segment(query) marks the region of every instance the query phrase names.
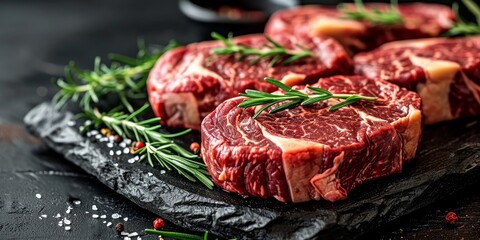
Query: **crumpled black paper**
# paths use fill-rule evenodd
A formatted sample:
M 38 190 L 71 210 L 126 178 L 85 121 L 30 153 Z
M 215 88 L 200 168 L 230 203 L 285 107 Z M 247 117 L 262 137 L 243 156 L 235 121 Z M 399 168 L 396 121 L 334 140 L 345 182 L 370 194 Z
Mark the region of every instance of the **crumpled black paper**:
M 403 173 L 365 184 L 352 191 L 347 200 L 334 203 L 319 201 L 295 204 L 280 203 L 275 200 L 266 200 L 254 198 L 243 198 L 216 188 L 212 191 L 200 184 L 191 182 L 173 172 L 161 173 L 159 169 L 154 169 L 143 163 L 128 163 L 129 155 L 109 156 L 109 149 L 106 145 L 79 133 L 78 126 L 69 126 L 68 122 L 74 119 L 74 115 L 68 111 L 57 112 L 50 103 L 43 103 L 34 108 L 26 115 L 24 120 L 29 130 L 40 138 L 50 147 L 63 155 L 67 159 L 98 178 L 102 183 L 131 200 L 136 204 L 178 225 L 192 230 L 203 231 L 207 230 L 219 236 L 241 239 L 310 239 L 314 238 L 339 239 L 353 239 L 372 229 L 434 202 L 480 181 L 480 124 L 474 119 L 456 121 L 425 127 L 420 149 L 415 159 L 403 169 Z

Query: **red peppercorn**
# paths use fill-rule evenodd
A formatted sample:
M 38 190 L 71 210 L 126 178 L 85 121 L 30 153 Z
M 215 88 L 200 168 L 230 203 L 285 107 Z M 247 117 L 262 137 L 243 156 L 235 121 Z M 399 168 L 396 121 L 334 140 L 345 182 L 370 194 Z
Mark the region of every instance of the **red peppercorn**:
M 134 148 L 137 150 L 141 149 L 146 146 L 145 145 L 142 141 L 141 141 L 139 141 L 135 143 Z
M 199 143 L 195 142 L 193 142 L 192 144 L 191 142 L 190 149 L 194 154 L 198 154 L 200 151 L 200 147 Z
M 154 229 L 162 229 L 164 227 L 165 223 L 163 219 L 162 218 L 158 218 L 153 221 L 153 225 Z
M 458 215 L 457 217 L 456 213 L 452 212 L 448 212 L 445 217 L 445 219 L 449 224 L 454 225 L 455 225 L 458 220 Z

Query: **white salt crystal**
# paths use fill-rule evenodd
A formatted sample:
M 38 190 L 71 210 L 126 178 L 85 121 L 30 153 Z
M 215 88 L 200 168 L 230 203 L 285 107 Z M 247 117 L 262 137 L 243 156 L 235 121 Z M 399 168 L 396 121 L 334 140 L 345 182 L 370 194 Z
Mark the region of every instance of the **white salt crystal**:
M 123 151 L 124 154 L 128 154 L 130 151 L 130 149 L 128 148 L 124 148 Z
M 107 147 L 112 148 L 113 147 L 113 143 L 109 142 L 108 144 L 107 142 Z
M 131 238 L 129 237 L 125 237 L 122 239 L 127 240 L 131 240 Z
M 106 215 L 101 215 L 100 218 L 105 219 L 106 217 Z
M 61 220 L 58 224 L 58 226 L 61 226 L 59 227 L 63 226 L 63 222 Z
M 92 205 L 92 210 L 97 211 L 98 209 L 96 205 Z
M 70 213 L 73 208 L 70 206 L 68 206 L 66 212 L 68 215 Z
M 132 142 L 132 140 L 127 138 L 122 141 L 125 142 L 125 144 L 130 145 Z
M 68 123 L 67 121 L 67 126 L 75 126 L 75 121 L 69 121 Z
M 61 217 L 60 213 L 57 213 L 57 215 L 55 215 L 55 218 L 60 218 Z
M 97 139 L 103 138 L 102 137 L 102 135 L 98 134 L 94 137 Z
M 112 224 L 113 223 L 109 222 L 107 223 L 107 227 L 111 226 Z
M 120 147 L 124 148 L 128 145 L 124 142 L 121 142 L 119 145 Z
M 128 221 L 128 217 L 126 217 L 122 219 L 125 221 Z
M 148 173 L 147 172 L 148 176 L 153 176 L 153 173 L 149 172 Z
M 72 230 L 71 229 L 71 226 L 65 226 L 65 230 L 68 231 Z
M 115 214 L 112 214 L 111 218 L 112 216 L 112 219 L 117 219 L 121 217 L 121 215 L 117 213 L 113 213 Z
M 128 236 L 128 233 L 123 231 L 121 233 L 122 236 Z
M 97 219 L 98 217 L 99 219 L 99 215 L 97 214 L 93 214 L 92 217 L 93 218 Z
M 70 225 L 71 224 L 71 220 L 69 220 L 65 218 L 64 217 L 63 223 L 64 221 L 65 225 Z
M 86 214 L 90 213 L 88 212 L 90 211 L 85 211 Z
M 112 150 L 110 150 L 109 153 L 110 156 L 113 156 L 114 155 L 114 151 Z
M 128 237 L 131 237 L 138 236 L 138 233 L 137 232 L 133 232 L 129 234 Z
M 35 196 L 36 198 L 41 199 L 42 198 L 41 194 L 37 193 Z
M 161 170 L 160 173 L 161 174 L 165 174 L 167 172 L 165 170 Z
M 122 151 L 121 150 L 117 150 L 116 153 L 116 155 L 121 155 L 122 153 Z
M 75 205 L 80 205 L 81 203 L 81 201 L 80 200 L 76 200 L 74 201 L 73 201 Z
M 104 224 L 108 222 L 106 220 L 102 222 L 104 223 Z
M 128 163 L 132 163 L 131 164 L 135 162 L 135 159 L 133 158 L 129 159 L 128 158 Z
M 41 220 L 42 220 L 42 217 L 41 216 L 37 217 Z
M 114 166 L 117 167 L 118 167 L 118 163 L 114 163 Z

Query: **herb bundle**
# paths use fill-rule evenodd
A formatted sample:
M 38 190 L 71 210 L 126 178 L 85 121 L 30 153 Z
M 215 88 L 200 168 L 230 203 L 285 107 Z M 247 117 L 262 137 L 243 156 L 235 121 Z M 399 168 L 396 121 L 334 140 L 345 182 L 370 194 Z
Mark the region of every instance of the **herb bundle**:
M 140 121 L 134 121 L 137 117 L 148 109 L 150 105 L 146 104 L 129 115 L 115 110 L 109 113 L 100 113 L 96 108 L 92 111 L 85 111 L 84 116 L 92 120 L 90 124 L 84 127 L 83 131 L 93 126 L 97 128 L 104 125 L 113 130 L 119 135 L 125 138 L 129 138 L 144 142 L 145 146 L 135 152 L 135 154 L 139 154 L 141 160 L 146 159 L 153 168 L 155 160 L 162 168 L 169 170 L 176 170 L 177 172 L 193 182 L 199 181 L 210 189 L 213 187 L 213 183 L 210 179 L 205 165 L 199 161 L 200 157 L 191 153 L 171 140 L 174 138 L 183 136 L 191 131 L 190 128 L 181 132 L 173 134 L 165 134 L 158 131 L 162 126 L 158 124 L 160 120 L 158 117 Z
M 366 9 L 364 4 L 363 4 L 362 0 L 354 0 L 355 5 L 355 9 L 352 9 L 347 6 L 343 4 L 340 4 L 339 7 L 340 12 L 343 14 L 343 18 L 347 19 L 370 22 L 377 25 L 391 25 L 403 23 L 403 19 L 398 10 L 398 5 L 396 0 L 392 1 L 390 9 L 383 11 L 375 7 L 370 10 Z
M 281 61 L 284 65 L 292 63 L 301 59 L 313 56 L 313 53 L 309 50 L 302 46 L 298 45 L 297 44 L 298 50 L 293 50 L 287 49 L 283 46 L 266 35 L 265 36 L 269 44 L 265 44 L 262 48 L 255 48 L 242 44 L 237 44 L 233 42 L 233 35 L 230 33 L 227 38 L 217 33 L 213 32 L 211 37 L 223 43 L 226 46 L 223 48 L 215 48 L 211 49 L 211 54 L 222 55 L 234 55 L 238 54 L 240 56 L 239 61 L 243 61 L 246 57 L 251 56 L 257 56 L 253 60 L 249 61 L 249 64 L 256 64 L 261 60 L 267 58 L 271 58 L 269 65 L 269 67 L 273 67 L 276 64 Z
M 100 99 L 109 94 L 113 94 L 117 95 L 122 104 L 129 112 L 133 112 L 134 110 L 130 102 L 131 99 L 146 98 L 145 90 L 146 80 L 148 74 L 159 57 L 165 52 L 179 46 L 176 42 L 170 42 L 163 50 L 150 54 L 147 51 L 143 42 L 139 42 L 139 51 L 136 58 L 131 58 L 119 55 L 112 55 L 111 59 L 113 63 L 109 66 L 101 62 L 99 56 L 95 60 L 93 71 L 79 69 L 73 61 L 65 69 L 65 78 L 59 78 L 54 82 L 60 89 L 54 97 L 53 100 L 57 109 L 61 108 L 69 101 L 79 102 L 81 108 L 86 110 L 91 111 L 94 105 L 99 103 Z
M 476 19 L 476 23 L 467 22 L 460 16 L 459 11 L 459 5 L 455 2 L 452 6 L 453 10 L 455 13 L 457 18 L 457 22 L 447 33 L 447 35 L 452 36 L 458 36 L 463 35 L 467 36 L 480 34 L 480 6 L 471 0 L 462 0 L 462 2 L 473 15 Z
M 269 113 L 276 113 L 288 109 L 293 108 L 299 105 L 304 106 L 327 100 L 332 98 L 341 99 L 345 99 L 345 100 L 330 107 L 328 111 L 334 111 L 346 106 L 350 105 L 360 100 L 372 101 L 376 101 L 377 97 L 372 97 L 355 94 L 335 94 L 321 88 L 313 87 L 307 87 L 314 95 L 309 95 L 300 91 L 293 89 L 277 80 L 270 78 L 265 78 L 266 81 L 271 84 L 276 86 L 286 92 L 282 94 L 275 94 L 263 92 L 255 90 L 246 90 L 245 93 L 241 93 L 240 96 L 246 97 L 244 101 L 237 106 L 244 108 L 263 105 L 265 105 L 254 114 L 253 118 L 259 117 L 259 114 L 276 104 L 285 102 L 287 102 L 270 110 Z

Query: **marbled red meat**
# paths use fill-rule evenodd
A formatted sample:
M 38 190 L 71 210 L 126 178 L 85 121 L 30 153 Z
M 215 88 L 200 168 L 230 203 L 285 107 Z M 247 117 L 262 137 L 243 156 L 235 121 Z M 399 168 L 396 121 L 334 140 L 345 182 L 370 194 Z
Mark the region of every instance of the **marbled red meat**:
M 270 19 L 266 26 L 265 31 L 268 34 L 307 34 L 313 36 L 329 36 L 334 38 L 344 45 L 349 52 L 354 53 L 370 50 L 377 47 L 386 42 L 398 40 L 432 37 L 437 37 L 451 27 L 456 17 L 449 6 L 435 4 L 431 4 L 413 3 L 415 4 L 399 4 L 399 11 L 403 19 L 403 23 L 391 25 L 376 25 L 369 22 L 344 19 L 342 14 L 336 7 L 314 6 L 304 6 L 277 12 Z M 382 10 L 388 9 L 391 4 L 374 3 L 366 4 L 366 8 L 370 9 L 374 6 Z M 355 8 L 353 4 L 348 4 L 350 10 Z
M 414 157 L 421 134 L 421 100 L 417 94 L 382 80 L 375 81 L 361 76 L 336 76 L 320 79 L 314 86 L 326 89 L 334 93 L 359 94 L 379 97 L 375 102 L 361 101 L 333 112 L 328 111 L 328 107 L 339 102 L 335 99 L 303 107 L 298 107 L 273 114 L 263 113 L 253 120 L 254 108 L 240 108 L 236 106 L 243 101 L 242 97 L 233 98 L 222 103 L 202 121 L 202 156 L 215 183 L 225 190 L 247 196 L 266 198 L 273 197 L 283 202 L 300 202 L 323 199 L 334 201 L 345 199 L 350 191 L 357 186 L 367 181 L 400 172 L 403 164 Z M 295 89 L 305 91 L 305 86 L 296 86 Z
M 378 78 L 389 81 L 418 92 L 422 99 L 422 110 L 426 124 L 431 124 L 464 116 L 475 116 L 480 115 L 480 37 L 448 39 L 444 38 L 422 39 L 417 40 L 401 41 L 389 43 L 371 52 L 360 54 L 355 57 L 355 67 L 357 73 L 374 79 Z
M 149 100 L 156 115 L 162 118 L 162 123 L 171 127 L 182 127 L 200 129 L 201 120 L 217 106 L 225 100 L 236 96 L 247 89 L 255 89 L 263 91 L 273 91 L 277 88 L 263 81 L 265 77 L 271 77 L 282 80 L 286 85 L 291 85 L 314 82 L 320 77 L 326 77 L 341 74 L 350 74 L 353 69 L 350 58 L 339 44 L 334 39 L 317 37 L 313 38 L 299 37 L 287 35 L 270 36 L 288 49 L 297 49 L 297 44 L 309 49 L 314 53 L 314 57 L 305 58 L 290 64 L 283 64 L 279 63 L 269 68 L 270 59 L 266 58 L 256 64 L 248 64 L 253 57 L 248 57 L 242 61 L 238 60 L 238 56 L 222 56 L 210 54 L 210 49 L 218 47 L 224 47 L 223 43 L 212 41 L 192 44 L 169 51 L 160 58 L 150 73 L 147 84 Z M 234 38 L 235 42 L 259 48 L 268 42 L 262 34 Z

